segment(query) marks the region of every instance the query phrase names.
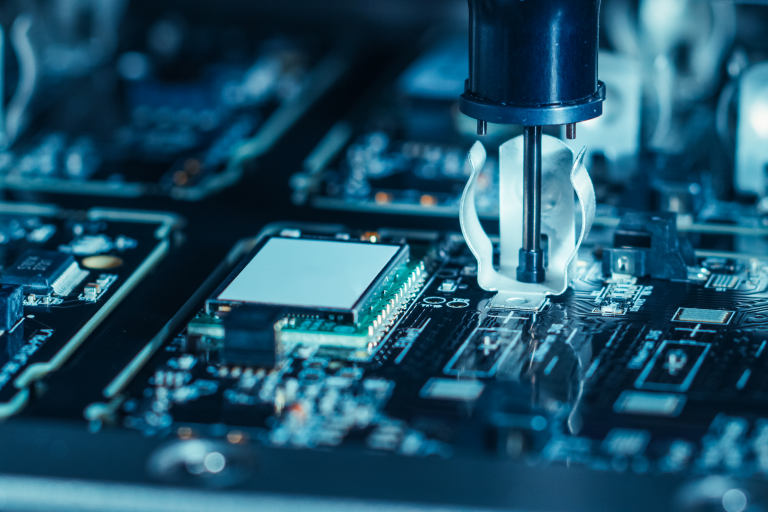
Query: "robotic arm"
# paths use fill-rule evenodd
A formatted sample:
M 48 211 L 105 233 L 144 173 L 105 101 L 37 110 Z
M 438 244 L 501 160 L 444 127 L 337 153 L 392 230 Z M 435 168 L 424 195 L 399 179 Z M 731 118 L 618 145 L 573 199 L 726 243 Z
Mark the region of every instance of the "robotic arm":
M 460 112 L 478 120 L 478 136 L 486 133 L 487 123 L 524 125 L 523 241 L 517 271 L 517 281 L 539 284 L 545 280 L 544 257 L 540 244 L 541 232 L 541 148 L 542 126 L 567 125 L 566 136 L 570 139 L 575 138 L 575 123 L 601 116 L 606 86 L 597 80 L 598 58 L 598 36 L 600 0 L 469 0 L 469 77 L 460 100 Z

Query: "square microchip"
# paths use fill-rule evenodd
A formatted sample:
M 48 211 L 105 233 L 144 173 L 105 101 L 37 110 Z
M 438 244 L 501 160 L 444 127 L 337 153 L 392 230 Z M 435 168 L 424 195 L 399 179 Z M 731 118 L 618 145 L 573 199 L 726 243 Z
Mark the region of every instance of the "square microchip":
M 72 255 L 56 251 L 34 250 L 27 250 L 13 265 L 3 270 L 2 279 L 3 284 L 22 286 L 25 294 L 31 293 L 45 295 L 54 291 L 54 282 L 76 262 Z
M 388 276 L 408 260 L 408 245 L 398 245 L 312 239 L 274 237 L 269 239 L 226 285 L 216 297 L 217 301 L 270 305 L 343 314 L 356 322 L 360 310 L 370 297 L 374 295 Z
M 684 322 L 718 324 L 725 325 L 729 323 L 735 312 L 730 310 L 701 309 L 697 308 L 679 308 L 673 317 L 671 321 Z

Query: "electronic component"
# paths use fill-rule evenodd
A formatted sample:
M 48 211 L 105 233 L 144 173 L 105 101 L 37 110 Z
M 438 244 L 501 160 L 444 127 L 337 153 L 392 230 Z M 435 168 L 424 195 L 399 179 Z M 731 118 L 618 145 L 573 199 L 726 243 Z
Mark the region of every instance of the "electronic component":
M 735 312 L 734 311 L 696 308 L 679 308 L 672 319 L 673 321 L 697 323 L 718 324 L 724 325 L 729 323 Z
M 479 398 L 485 386 L 482 382 L 474 380 L 461 380 L 438 378 L 431 378 L 420 391 L 420 396 L 424 398 L 447 400 L 473 401 Z
M 1 375 L 7 364 L 13 364 L 13 360 L 18 357 L 19 352 L 24 346 L 26 342 L 24 334 L 24 328 L 18 328 L 3 332 L 0 336 L 0 375 Z
M 301 344 L 354 349 L 364 348 L 380 339 L 408 301 L 411 293 L 419 288 L 425 278 L 422 261 L 409 259 L 409 245 L 380 242 L 377 234 L 366 234 L 365 239 L 377 240 L 377 243 L 332 239 L 302 238 L 299 231 L 293 237 L 271 237 L 234 272 L 207 303 L 209 312 L 234 308 L 239 304 L 282 307 L 286 318 L 277 325 L 277 338 L 281 345 Z M 199 330 L 195 322 L 194 331 Z
M 117 281 L 118 276 L 114 274 L 100 274 L 95 281 L 85 285 L 82 292 L 77 299 L 88 302 L 94 302 L 104 295 L 111 286 L 113 284 Z
M 223 323 L 225 335 L 220 352 L 220 359 L 223 365 L 250 367 L 274 367 L 277 360 L 276 324 L 284 315 L 280 308 L 258 308 L 251 306 L 243 306 L 235 309 L 226 316 Z
M 23 295 L 21 286 L 9 285 L 3 284 L 0 288 L 0 331 L 6 331 L 11 330 L 21 318 L 23 314 Z
M 360 319 L 361 313 L 391 281 L 390 276 L 407 261 L 409 252 L 407 246 L 344 241 L 337 241 L 275 237 L 268 240 L 253 257 L 216 297 L 216 301 L 283 306 L 290 307 L 297 311 L 311 310 L 356 322 Z
M 89 283 L 84 286 L 83 295 L 85 299 L 91 300 L 95 300 L 101 292 L 101 286 L 97 283 Z
M 685 395 L 675 394 L 626 391 L 617 399 L 613 407 L 615 412 L 627 414 L 635 414 L 657 416 L 677 416 L 681 411 L 685 403 L 686 399 Z
M 687 279 L 688 275 L 687 265 L 693 264 L 693 252 L 688 242 L 677 238 L 676 214 L 668 212 L 634 212 L 623 215 L 614 234 L 614 247 L 603 250 L 603 274 L 615 274 L 633 276 L 647 276 L 662 279 Z
M 22 286 L 25 294 L 45 295 L 55 293 L 60 296 L 66 296 L 87 276 L 88 272 L 81 269 L 72 255 L 54 251 L 34 250 L 28 250 L 12 265 L 7 269 L 3 271 L 2 278 L 3 283 Z
M 439 291 L 446 293 L 452 293 L 456 291 L 458 285 L 455 280 L 449 279 L 445 279 L 439 287 Z

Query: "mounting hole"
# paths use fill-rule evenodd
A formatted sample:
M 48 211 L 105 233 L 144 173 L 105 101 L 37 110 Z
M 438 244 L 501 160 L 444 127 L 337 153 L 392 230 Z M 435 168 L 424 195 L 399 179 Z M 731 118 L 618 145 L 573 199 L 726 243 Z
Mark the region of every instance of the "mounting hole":
M 325 369 L 329 363 L 326 359 L 318 358 L 312 358 L 304 361 L 303 363 L 303 367 L 312 369 L 321 370 Z
M 363 372 L 361 369 L 352 367 L 345 367 L 340 369 L 337 374 L 338 376 L 350 379 L 357 380 L 361 378 L 363 374 Z
M 302 381 L 308 383 L 313 383 L 318 382 L 325 377 L 325 373 L 321 370 L 313 368 L 308 368 L 299 373 L 298 378 Z

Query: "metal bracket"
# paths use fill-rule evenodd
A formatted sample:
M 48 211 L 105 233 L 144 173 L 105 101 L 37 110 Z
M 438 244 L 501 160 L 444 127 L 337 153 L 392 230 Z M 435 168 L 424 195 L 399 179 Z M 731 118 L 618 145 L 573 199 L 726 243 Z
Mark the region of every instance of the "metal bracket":
M 475 206 L 476 180 L 486 162 L 486 150 L 478 140 L 467 154 L 473 171 L 463 193 L 460 205 L 460 223 L 465 240 L 478 262 L 478 283 L 485 290 L 498 292 L 488 306 L 537 311 L 542 308 L 548 295 L 560 295 L 566 291 L 570 283 L 579 247 L 591 229 L 595 214 L 595 195 L 592 183 L 583 162 L 586 148 L 582 149 L 575 158 L 572 150 L 557 138 L 544 135 L 542 141 L 542 234 L 547 236 L 547 275 L 544 283 L 525 283 L 515 280 L 519 252 L 522 242 L 523 138 L 519 136 L 508 141 L 500 147 L 500 264 L 498 270 L 493 265 L 493 244 L 481 225 Z M 575 235 L 575 208 L 573 197 L 574 189 L 578 197 L 582 215 L 581 231 L 577 241 Z

